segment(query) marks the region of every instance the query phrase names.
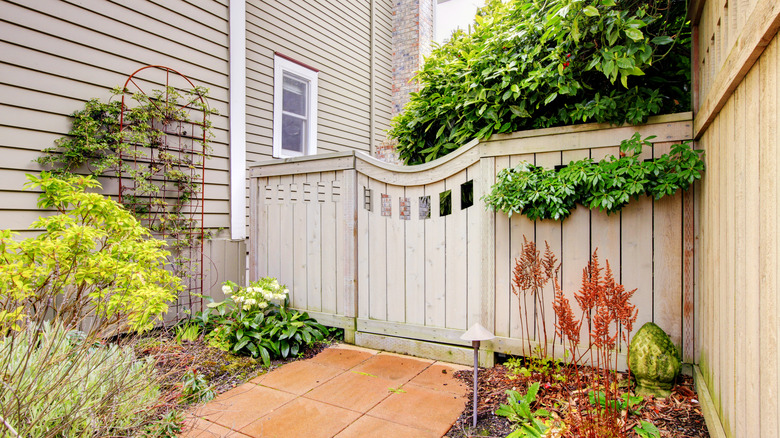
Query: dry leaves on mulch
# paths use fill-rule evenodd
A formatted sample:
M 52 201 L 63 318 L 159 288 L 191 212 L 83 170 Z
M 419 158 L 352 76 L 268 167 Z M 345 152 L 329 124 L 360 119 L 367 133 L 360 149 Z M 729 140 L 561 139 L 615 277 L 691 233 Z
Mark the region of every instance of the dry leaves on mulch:
M 468 402 L 461 416 L 445 437 L 452 438 L 487 437 L 503 438 L 513 430 L 511 423 L 503 417 L 493 414 L 500 405 L 506 403 L 506 390 L 513 389 L 525 394 L 528 384 L 540 379 L 543 383 L 537 397 L 537 403 L 531 408 L 535 409 L 544 408 L 551 412 L 555 411 L 565 422 L 566 414 L 557 407 L 567 404 L 564 401 L 569 399 L 572 386 L 564 384 L 538 374 L 529 377 L 517 376 L 508 371 L 502 364 L 489 369 L 480 369 L 478 376 L 479 383 L 478 402 L 478 422 L 476 428 L 472 428 L 473 391 L 469 390 Z M 642 420 L 650 421 L 659 429 L 662 437 L 687 438 L 705 438 L 709 436 L 693 385 L 692 377 L 682 376 L 673 390 L 672 395 L 664 399 L 651 397 L 646 397 L 636 408 L 638 415 L 627 413 L 623 429 L 629 437 L 639 436 L 631 429 Z M 470 371 L 459 371 L 454 375 L 472 387 L 474 374 Z M 594 370 L 589 367 L 580 367 L 580 376 L 583 381 L 593 380 Z M 622 380 L 627 377 L 623 373 Z

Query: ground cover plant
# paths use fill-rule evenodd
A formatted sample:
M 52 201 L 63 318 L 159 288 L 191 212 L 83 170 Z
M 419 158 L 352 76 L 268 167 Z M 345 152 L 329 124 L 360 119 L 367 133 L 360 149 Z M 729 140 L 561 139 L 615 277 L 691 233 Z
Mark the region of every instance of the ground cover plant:
M 687 2 L 680 0 L 568 0 L 554 1 L 532 0 L 491 0 L 480 10 L 470 33 L 456 32 L 446 44 L 434 49 L 417 75 L 421 90 L 413 94 L 403 112 L 393 120 L 389 135 L 397 140 L 399 156 L 407 164 L 423 163 L 447 154 L 474 138 L 485 139 L 493 134 L 586 122 L 643 123 L 651 115 L 690 110 L 690 27 L 686 17 Z

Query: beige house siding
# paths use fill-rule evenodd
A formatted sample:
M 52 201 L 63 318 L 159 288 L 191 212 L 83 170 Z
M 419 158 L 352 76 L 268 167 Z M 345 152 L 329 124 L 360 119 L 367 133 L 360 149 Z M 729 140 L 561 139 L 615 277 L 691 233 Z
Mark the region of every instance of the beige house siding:
M 778 135 L 780 99 L 780 41 L 776 35 L 780 21 L 780 4 L 775 0 L 732 1 L 728 2 L 708 0 L 690 3 L 697 35 L 694 60 L 697 80 L 695 91 L 699 103 L 694 123 L 694 131 L 700 148 L 706 151 L 706 173 L 696 195 L 699 210 L 696 243 L 697 360 L 703 376 L 698 383 L 700 395 L 708 389 L 716 413 L 708 419 L 711 436 L 748 437 L 777 437 L 780 433 L 780 380 L 778 283 L 780 278 L 778 203 L 780 155 L 778 151 Z
M 390 0 L 354 1 L 321 0 L 307 3 L 265 0 L 247 3 L 247 162 L 268 160 L 272 155 L 273 127 L 273 87 L 274 53 L 278 52 L 319 70 L 317 153 L 351 150 L 371 152 L 376 144 L 382 141 L 389 122 L 390 98 L 390 60 L 391 4 Z
M 209 89 L 209 105 L 218 111 L 220 115 L 210 117 L 214 127 L 213 156 L 207 163 L 205 195 L 205 225 L 210 228 L 229 228 L 228 67 L 228 0 L 172 1 L 135 1 L 131 2 L 96 0 L 79 1 L 21 0 L 0 2 L 0 158 L 0 228 L 14 230 L 24 238 L 35 233 L 27 228 L 41 213 L 36 204 L 38 193 L 22 190 L 26 173 L 38 173 L 41 169 L 33 160 L 41 156 L 41 150 L 51 146 L 70 129 L 70 113 L 82 109 L 89 98 L 110 99 L 112 88 L 122 85 L 131 73 L 147 65 L 160 65 L 172 68 L 187 76 L 196 84 Z M 206 244 L 204 265 L 206 288 L 216 286 L 227 278 L 238 280 L 243 277 L 245 258 L 238 255 L 245 251 L 243 242 L 232 242 L 218 235 Z M 116 181 L 104 180 L 104 193 L 115 196 L 118 188 Z
M 37 194 L 21 190 L 27 173 L 40 171 L 40 167 L 31 161 L 41 155 L 41 150 L 54 144 L 54 140 L 66 134 L 70 127 L 69 114 L 84 107 L 84 102 L 91 98 L 110 99 L 112 87 L 121 86 L 129 75 L 141 67 L 152 64 L 170 67 L 190 77 L 193 82 L 210 89 L 209 104 L 221 114 L 210 118 L 214 126 L 213 158 L 207 162 L 206 227 L 225 227 L 229 226 L 228 185 L 228 43 L 227 0 L 188 3 L 183 1 L 131 2 L 93 0 L 76 2 L 45 0 L 21 1 L 6 1 L 0 4 L 0 157 L 0 195 L 4 205 L 0 209 L 0 226 L 23 232 L 39 214 L 36 204 Z M 106 194 L 116 194 L 116 182 L 105 181 Z
M 145 65 L 162 65 L 178 71 L 210 90 L 209 103 L 220 115 L 210 117 L 214 127 L 213 156 L 207 163 L 205 195 L 205 226 L 214 229 L 230 228 L 229 67 L 229 0 L 158 0 L 125 2 L 117 0 L 14 0 L 0 2 L 0 189 L 0 227 L 18 232 L 23 238 L 35 233 L 27 228 L 42 212 L 36 207 L 37 193 L 22 190 L 26 174 L 42 170 L 33 160 L 70 130 L 70 114 L 82 108 L 89 98 L 110 99 L 112 88 L 122 85 L 130 74 Z M 319 68 L 319 94 L 318 153 L 354 149 L 368 152 L 384 139 L 390 113 L 391 0 L 323 0 L 310 4 L 282 1 L 247 2 L 247 162 L 266 159 L 271 156 L 273 107 L 273 53 L 277 51 Z M 228 231 L 219 231 L 207 250 L 207 269 L 235 270 L 236 280 L 242 278 L 246 259 L 235 255 L 244 252 L 244 242 L 228 241 Z M 118 183 L 104 180 L 104 193 L 116 195 Z M 219 281 L 212 276 L 206 282 L 215 284 Z

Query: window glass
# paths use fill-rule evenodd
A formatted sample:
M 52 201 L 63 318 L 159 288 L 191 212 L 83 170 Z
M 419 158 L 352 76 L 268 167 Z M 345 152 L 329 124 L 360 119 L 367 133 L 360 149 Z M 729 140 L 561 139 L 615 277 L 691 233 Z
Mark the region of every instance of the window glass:
M 283 114 L 282 119 L 282 148 L 289 151 L 293 151 L 303 153 L 304 151 L 306 128 L 306 120 L 294 116 L 289 114 Z
M 306 117 L 306 105 L 307 83 L 292 76 L 286 73 L 285 72 L 283 87 L 283 111 Z

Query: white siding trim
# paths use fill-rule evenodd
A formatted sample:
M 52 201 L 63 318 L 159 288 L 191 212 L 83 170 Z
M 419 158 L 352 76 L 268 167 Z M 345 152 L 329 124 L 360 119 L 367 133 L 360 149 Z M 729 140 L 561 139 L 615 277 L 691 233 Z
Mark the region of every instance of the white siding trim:
M 317 153 L 317 112 L 318 90 L 318 72 L 278 55 L 274 55 L 274 76 L 273 131 L 273 156 L 277 158 L 286 158 L 303 155 L 313 155 Z M 288 72 L 308 81 L 308 90 L 307 103 L 308 107 L 307 134 L 307 143 L 304 148 L 304 154 L 291 154 L 289 150 L 282 150 L 282 106 L 283 80 L 284 72 Z
M 229 58 L 230 74 L 229 78 L 230 98 L 230 205 L 231 239 L 244 239 L 246 235 L 246 4 L 245 0 L 230 0 L 229 5 Z

